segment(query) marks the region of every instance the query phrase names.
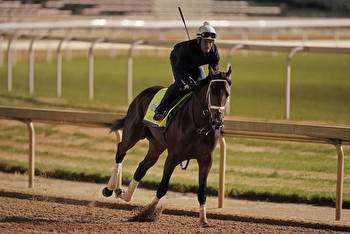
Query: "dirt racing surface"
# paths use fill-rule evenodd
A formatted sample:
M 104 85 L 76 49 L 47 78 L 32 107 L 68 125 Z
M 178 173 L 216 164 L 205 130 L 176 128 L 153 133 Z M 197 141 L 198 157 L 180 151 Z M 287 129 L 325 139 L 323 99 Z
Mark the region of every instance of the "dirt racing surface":
M 120 209 L 120 207 L 102 207 L 94 202 L 87 203 L 83 203 L 61 200 L 60 201 L 40 200 L 33 196 L 23 196 L 19 198 L 8 196 L 0 196 L 0 233 L 251 233 L 342 233 L 337 231 L 288 226 L 283 226 L 261 223 L 226 220 L 209 219 L 210 226 L 205 228 L 199 227 L 198 222 L 198 218 L 184 215 L 176 215 L 162 214 L 156 222 L 140 222 L 128 221 L 138 212 L 137 208 L 128 207 Z

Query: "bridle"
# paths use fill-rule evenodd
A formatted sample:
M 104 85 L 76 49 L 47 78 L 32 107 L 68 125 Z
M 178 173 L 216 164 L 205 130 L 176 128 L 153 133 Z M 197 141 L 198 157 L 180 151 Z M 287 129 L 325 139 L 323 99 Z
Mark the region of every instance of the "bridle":
M 211 80 L 208 87 L 206 96 L 206 100 L 208 104 L 208 109 L 210 113 L 210 122 L 212 125 L 214 129 L 219 129 L 223 127 L 223 115 L 220 115 L 220 119 L 217 119 L 213 114 L 214 111 L 218 111 L 220 114 L 224 113 L 226 104 L 228 99 L 226 98 L 224 103 L 221 105 L 220 103 L 217 107 L 217 105 L 212 105 L 211 92 L 211 88 L 214 83 L 224 83 L 224 85 L 229 94 L 230 93 L 229 84 L 227 80 L 217 80 L 213 79 L 215 80 Z
M 227 100 L 226 98 L 225 103 L 223 106 L 220 106 L 212 105 L 211 100 L 211 96 L 210 89 L 213 83 L 222 83 L 222 81 L 225 85 L 225 87 L 228 87 L 229 85 L 227 80 L 211 80 L 208 86 L 207 92 L 206 95 L 206 100 L 208 104 L 208 109 L 211 110 L 218 110 L 219 112 L 223 112 L 225 109 L 226 104 Z M 229 90 L 228 88 L 227 90 Z
M 202 111 L 202 115 L 205 116 L 209 116 L 209 126 L 198 128 L 197 131 L 201 134 L 205 133 L 205 135 L 208 135 L 211 130 L 217 130 L 222 128 L 223 126 L 223 114 L 221 113 L 224 113 L 226 104 L 228 99 L 226 98 L 225 102 L 224 104 L 214 105 L 212 103 L 212 96 L 211 92 L 212 86 L 215 83 L 223 82 L 228 92 L 230 92 L 229 86 L 229 82 L 225 79 L 213 79 L 212 81 L 211 79 L 207 89 L 206 96 L 206 105 L 200 105 L 203 107 Z M 219 118 L 213 115 L 216 110 L 220 113 Z

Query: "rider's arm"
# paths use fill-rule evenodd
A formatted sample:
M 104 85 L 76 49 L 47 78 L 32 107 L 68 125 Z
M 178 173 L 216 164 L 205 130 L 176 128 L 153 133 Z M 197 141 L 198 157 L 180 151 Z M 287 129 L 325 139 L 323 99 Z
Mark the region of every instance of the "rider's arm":
M 175 46 L 170 55 L 171 64 L 174 77 L 177 81 L 181 80 L 186 83 L 189 81 L 189 74 L 186 70 L 186 66 L 188 62 L 187 59 L 188 61 L 186 54 L 186 47 L 184 46 Z

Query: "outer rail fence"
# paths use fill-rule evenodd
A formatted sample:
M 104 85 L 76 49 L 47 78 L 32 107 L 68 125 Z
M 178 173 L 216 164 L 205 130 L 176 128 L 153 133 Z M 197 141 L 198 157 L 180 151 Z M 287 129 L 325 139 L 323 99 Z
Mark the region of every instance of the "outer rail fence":
M 335 146 L 338 155 L 337 166 L 336 202 L 335 217 L 336 220 L 341 220 L 344 172 L 344 157 L 343 144 L 350 144 L 350 127 L 321 126 L 291 123 L 263 122 L 226 119 L 224 128 L 220 138 L 220 156 L 219 179 L 219 185 L 218 208 L 224 207 L 225 183 L 226 145 L 224 137 L 241 137 L 263 139 L 280 140 L 331 144 Z M 29 165 L 28 169 L 29 179 L 29 186 L 31 189 L 34 185 L 35 159 L 35 135 L 33 122 L 37 122 L 61 124 L 79 125 L 101 127 L 109 127 L 115 120 L 123 118 L 126 114 L 78 111 L 55 110 L 41 109 L 4 107 L 0 105 L 0 118 L 20 121 L 27 124 L 29 132 Z M 117 142 L 120 142 L 120 133 L 117 131 Z M 121 179 L 120 175 L 118 185 L 120 187 Z
M 31 40 L 28 49 L 29 54 L 28 59 L 29 67 L 28 72 L 29 94 L 34 95 L 34 71 L 35 59 L 33 46 L 36 41 L 44 39 L 59 40 L 57 48 L 56 63 L 56 91 L 57 97 L 61 97 L 62 93 L 62 44 L 69 41 L 76 41 L 90 43 L 88 51 L 88 91 L 90 100 L 94 99 L 94 48 L 97 43 L 110 43 L 129 44 L 127 68 L 127 82 L 128 104 L 130 104 L 133 98 L 133 52 L 138 45 L 142 45 L 151 46 L 159 48 L 169 48 L 177 41 L 166 41 L 126 40 L 106 38 L 68 37 L 38 36 L 33 37 L 26 35 L 22 35 L 17 32 L 13 33 L 9 33 L 3 32 L 2 34 L 10 37 L 7 48 L 7 88 L 8 92 L 12 91 L 13 70 L 12 57 L 13 43 L 19 38 Z M 307 46 L 302 43 L 298 45 L 291 43 L 265 42 L 263 43 L 217 41 L 220 48 L 228 50 L 227 60 L 229 65 L 233 55 L 238 50 L 266 51 L 283 52 L 288 52 L 285 69 L 286 70 L 285 99 L 285 118 L 289 120 L 291 109 L 291 98 L 292 60 L 294 55 L 299 52 L 324 53 L 350 54 L 350 47 L 330 46 Z M 0 39 L 0 57 L 2 54 Z M 230 110 L 228 107 L 228 114 Z
M 54 29 L 103 29 L 107 28 L 112 29 L 120 28 L 125 29 L 183 29 L 183 24 L 181 20 L 138 20 L 126 19 L 122 20 L 100 19 L 92 19 L 90 20 L 73 20 L 44 22 L 13 22 L 0 24 L 0 31 L 13 30 L 31 30 Z M 331 28 L 335 29 L 342 28 L 350 28 L 350 19 L 341 18 L 339 19 L 295 19 L 291 20 L 287 19 L 279 19 L 277 20 L 273 19 L 257 20 L 253 19 L 225 20 L 210 20 L 210 21 L 214 27 L 222 29 L 251 29 L 255 30 L 262 29 L 276 29 L 280 28 L 284 29 L 289 28 Z M 186 24 L 189 29 L 196 29 L 204 22 L 201 20 L 187 20 Z

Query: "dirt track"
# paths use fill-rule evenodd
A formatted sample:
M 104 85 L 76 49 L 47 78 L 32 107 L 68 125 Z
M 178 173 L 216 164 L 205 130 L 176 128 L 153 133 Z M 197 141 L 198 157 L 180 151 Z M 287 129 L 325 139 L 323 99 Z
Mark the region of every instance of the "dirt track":
M 198 226 L 198 217 L 196 217 L 162 214 L 158 221 L 150 223 L 143 223 L 127 221 L 135 214 L 136 210 L 127 210 L 116 207 L 101 207 L 93 202 L 88 204 L 78 203 L 74 204 L 74 202 L 61 200 L 60 202 L 55 201 L 40 201 L 35 197 L 28 196 L 19 198 L 2 196 L 0 199 L 0 233 L 342 233 L 334 231 L 299 227 L 273 225 L 269 224 L 260 223 L 210 219 L 210 227 L 206 228 L 202 228 Z

